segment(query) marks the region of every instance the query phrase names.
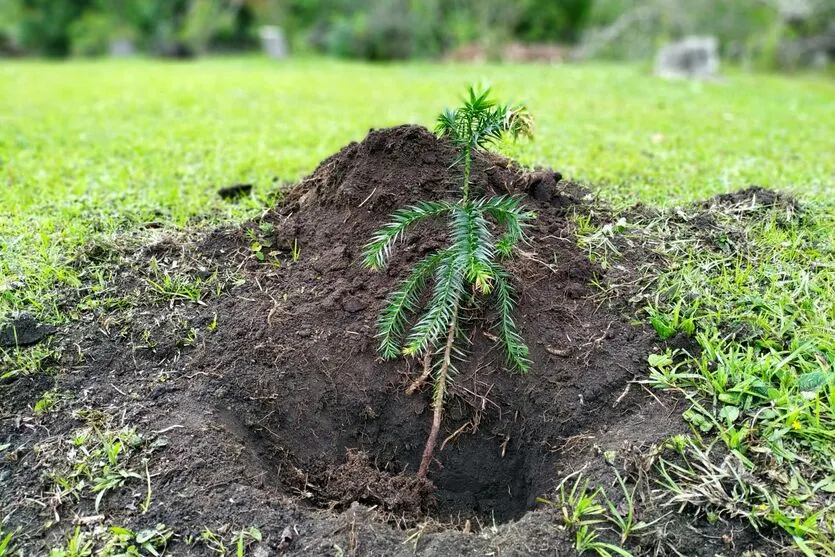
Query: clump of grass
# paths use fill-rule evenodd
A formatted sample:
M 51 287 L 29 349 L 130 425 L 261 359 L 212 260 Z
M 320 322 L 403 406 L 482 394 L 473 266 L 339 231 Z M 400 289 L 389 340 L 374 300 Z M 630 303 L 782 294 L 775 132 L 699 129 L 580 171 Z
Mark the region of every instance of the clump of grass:
M 22 347 L 0 348 L 0 384 L 20 376 L 27 376 L 46 372 L 60 357 L 60 350 L 51 347 L 51 341 L 47 341 L 30 347 Z
M 58 460 L 46 471 L 46 479 L 49 486 L 50 497 L 56 509 L 67 500 L 78 500 L 87 495 L 94 495 L 96 512 L 105 494 L 124 485 L 131 480 L 143 481 L 144 476 L 130 466 L 131 457 L 140 449 L 145 440 L 130 427 L 117 430 L 102 430 L 92 427 L 87 427 L 74 432 L 69 439 L 59 439 L 55 442 L 38 445 L 36 450 L 43 463 L 57 459 L 58 454 L 66 453 L 68 458 Z
M 168 544 L 174 535 L 174 531 L 163 524 L 157 524 L 155 527 L 136 531 L 123 526 L 113 525 L 108 526 L 98 525 L 92 529 L 84 529 L 78 524 L 62 545 L 52 548 L 48 557 L 85 557 L 94 555 L 109 556 L 130 556 L 147 555 L 157 557 L 164 555 Z
M 153 293 L 158 299 L 173 302 L 179 300 L 187 301 L 200 304 L 205 295 L 204 288 L 215 282 L 217 277 L 216 273 L 207 279 L 180 274 L 163 270 L 156 259 L 152 258 L 149 265 L 152 276 L 145 279 L 149 287 L 149 291 Z
M 606 495 L 605 491 L 599 487 L 592 489 L 589 485 L 589 479 L 585 478 L 582 469 L 563 478 L 556 488 L 554 498 L 537 498 L 538 502 L 549 505 L 560 513 L 561 528 L 573 533 L 575 550 L 579 553 L 593 552 L 602 557 L 611 557 L 616 554 L 625 557 L 632 557 L 633 554 L 622 547 L 631 534 L 648 526 L 642 522 L 634 523 L 633 492 L 628 491 L 619 473 L 617 478 L 626 496 L 627 510 L 622 514 Z M 602 524 L 609 522 L 621 529 L 620 545 L 616 545 L 600 539 L 600 532 L 604 529 Z M 605 502 L 606 507 L 601 503 L 601 499 Z M 573 478 L 573 483 L 567 483 Z
M 224 555 L 232 555 L 233 547 L 235 552 L 234 554 L 241 557 L 249 553 L 248 550 L 250 546 L 261 542 L 263 538 L 260 530 L 254 526 L 233 533 L 230 541 L 225 538 L 229 530 L 228 525 L 214 531 L 210 527 L 205 527 L 199 535 L 188 534 L 184 536 L 185 543 L 189 546 L 195 547 L 201 545 L 212 552 Z
M 721 443 L 724 451 L 710 450 L 713 441 L 683 446 L 689 461 L 682 464 L 665 463 L 659 470 L 674 501 L 685 502 L 708 513 L 745 517 L 758 527 L 767 523 L 781 527 L 807 556 L 835 544 L 835 533 L 831 528 L 835 476 L 832 472 L 835 442 L 835 256 L 835 213 L 830 206 L 798 205 L 781 197 L 765 206 L 754 191 L 750 197 L 734 204 L 716 204 L 706 209 L 683 208 L 650 216 L 628 214 L 615 231 L 587 230 L 581 242 L 600 260 L 620 257 L 616 251 L 631 244 L 650 246 L 669 262 L 665 269 L 652 262 L 639 271 L 643 276 L 630 287 L 613 283 L 609 288 L 633 289 L 644 302 L 647 320 L 663 339 L 680 333 L 691 337 L 700 349 L 695 355 L 679 350 L 650 356 L 650 376 L 646 382 L 658 388 L 677 390 L 692 403 L 684 415 L 698 436 Z M 730 481 L 737 482 L 731 491 L 724 490 Z
M 429 218 L 448 217 L 450 246 L 430 255 L 416 265 L 410 274 L 389 297 L 378 323 L 379 352 L 386 360 L 401 356 L 424 356 L 424 375 L 409 390 L 413 392 L 434 370 L 433 423 L 418 473 L 419 477 L 425 477 L 429 468 L 441 423 L 444 399 L 451 375 L 455 372 L 453 357 L 462 353 L 454 344 L 460 333 L 459 316 L 462 306 L 469 305 L 476 296 L 489 296 L 498 317 L 496 325 L 498 336 L 506 351 L 509 367 L 522 373 L 529 369 L 528 349 L 518 332 L 512 316 L 516 300 L 509 275 L 498 262 L 511 256 L 517 243 L 525 239 L 524 227 L 535 215 L 525 209 L 518 198 L 504 196 L 472 199 L 470 195 L 470 176 L 473 154 L 507 135 L 531 135 L 532 121 L 525 107 L 498 104 L 490 98 L 490 90 L 470 88 L 468 97 L 460 108 L 447 110 L 440 115 L 436 130 L 439 136 L 450 139 L 458 149 L 459 155 L 452 165 L 463 165 L 461 196 L 458 201 L 422 201 L 393 213 L 391 222 L 374 234 L 364 253 L 364 263 L 369 268 L 379 270 L 385 267 L 397 242 L 411 226 Z M 422 307 L 421 297 L 430 280 L 434 283 L 430 300 Z M 410 315 L 421 313 L 415 325 L 409 328 Z M 492 229 L 498 226 L 504 230 L 497 239 Z

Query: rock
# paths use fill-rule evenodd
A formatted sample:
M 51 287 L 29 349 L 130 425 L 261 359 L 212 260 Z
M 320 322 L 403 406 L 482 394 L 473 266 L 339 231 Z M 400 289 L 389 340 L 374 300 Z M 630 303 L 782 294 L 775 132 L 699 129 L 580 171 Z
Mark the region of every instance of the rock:
M 828 67 L 830 63 L 830 59 L 828 53 L 824 52 L 817 52 L 812 55 L 811 67 L 820 70 L 824 70 Z
M 252 184 L 247 184 L 241 183 L 230 186 L 221 188 L 218 190 L 218 194 L 222 199 L 229 200 L 235 200 L 250 194 L 253 188 Z
M 33 345 L 39 342 L 48 336 L 53 334 L 58 330 L 50 325 L 45 325 L 38 322 L 33 315 L 27 312 L 20 312 L 15 316 L 6 324 L 0 327 L 0 347 L 9 347 Z
M 814 16 L 815 8 L 811 0 L 778 0 L 777 6 L 780 17 L 785 22 L 791 24 L 800 24 L 809 20 Z
M 288 55 L 288 48 L 285 36 L 282 29 L 277 26 L 265 26 L 260 29 L 260 36 L 262 49 L 265 54 L 274 59 L 285 59 Z
M 710 36 L 691 36 L 677 42 L 667 44 L 660 49 L 656 58 L 655 67 L 655 74 L 661 77 L 679 79 L 683 78 L 696 79 L 710 78 L 716 76 L 719 68 L 718 41 L 716 37 Z
M 125 38 L 111 40 L 109 44 L 109 56 L 116 58 L 128 58 L 134 56 L 136 53 L 136 45 L 132 40 Z

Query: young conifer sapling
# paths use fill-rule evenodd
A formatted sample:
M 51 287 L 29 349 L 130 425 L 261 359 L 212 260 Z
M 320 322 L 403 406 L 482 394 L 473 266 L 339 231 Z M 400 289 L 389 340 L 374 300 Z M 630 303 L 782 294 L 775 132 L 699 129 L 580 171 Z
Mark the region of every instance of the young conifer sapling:
M 522 373 L 529 369 L 528 349 L 518 332 L 512 316 L 516 301 L 509 274 L 499 262 L 512 256 L 515 246 L 526 239 L 524 229 L 535 214 L 525 209 L 519 198 L 505 195 L 472 199 L 470 192 L 470 178 L 473 156 L 504 137 L 532 136 L 532 119 L 524 105 L 513 106 L 500 104 L 491 99 L 489 88 L 478 90 L 470 87 L 462 107 L 444 110 L 437 120 L 436 134 L 453 142 L 459 154 L 452 166 L 463 166 L 461 196 L 457 201 L 422 201 L 393 213 L 390 222 L 374 234 L 364 253 L 364 265 L 377 271 L 385 267 L 397 242 L 411 226 L 426 219 L 445 217 L 449 224 L 449 246 L 430 255 L 415 265 L 408 276 L 388 298 L 378 322 L 379 353 L 387 360 L 402 356 L 423 357 L 423 374 L 406 391 L 411 395 L 431 374 L 433 379 L 433 420 L 418 472 L 419 477 L 425 477 L 431 463 L 441 424 L 445 397 L 455 371 L 454 360 L 464 356 L 456 341 L 462 337 L 460 329 L 461 307 L 472 305 L 480 297 L 487 299 L 496 315 L 495 332 L 506 353 L 508 368 Z M 422 295 L 431 283 L 431 294 L 424 304 Z M 416 313 L 417 317 L 412 326 L 411 319 Z

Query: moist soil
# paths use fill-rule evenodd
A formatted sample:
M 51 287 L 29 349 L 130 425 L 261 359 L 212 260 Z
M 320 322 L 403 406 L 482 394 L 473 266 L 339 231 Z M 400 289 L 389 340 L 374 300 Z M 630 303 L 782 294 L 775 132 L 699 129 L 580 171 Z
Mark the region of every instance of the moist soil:
M 431 385 L 408 397 L 405 389 L 422 371 L 418 360 L 381 361 L 376 352 L 375 322 L 387 296 L 415 262 L 445 243 L 443 222 L 425 222 L 404 238 L 385 272 L 371 272 L 358 264 L 364 244 L 393 211 L 420 200 L 457 199 L 460 181 L 454 148 L 419 126 L 372 130 L 364 141 L 346 146 L 291 189 L 275 208 L 245 225 L 187 237 L 161 234 L 156 242 L 129 253 L 92 245 L 88 261 L 109 266 L 125 307 L 87 310 L 47 340 L 63 354 L 50 374 L 20 377 L 0 385 L 0 444 L 11 444 L 1 465 L 3 515 L 29 554 L 44 554 L 81 523 L 86 528 L 104 521 L 138 530 L 162 523 L 174 529 L 168 554 L 210 554 L 207 543 L 187 543 L 207 527 L 227 537 L 254 524 L 263 537 L 249 549 L 259 555 L 572 555 L 573 532 L 559 529 L 559 511 L 537 498 L 553 496 L 557 482 L 579 469 L 616 499 L 613 460 L 627 472 L 668 436 L 689 430 L 679 419 L 686 404 L 633 382 L 647 376 L 647 356 L 665 349 L 653 330 L 640 323 L 623 300 L 605 301 L 591 282 L 605 282 L 607 273 L 577 248 L 571 216 L 600 211 L 586 191 L 551 171 L 526 172 L 499 156 L 481 155 L 474 161 L 472 190 L 482 195 L 517 194 L 539 215 L 529 231 L 530 241 L 508 265 L 519 297 L 515 318 L 534 363 L 527 374 L 509 373 L 491 332 L 490 312 L 469 309 L 463 320 L 469 346 L 451 386 L 435 460 L 425 481 L 415 475 L 431 423 Z M 106 494 L 98 511 L 90 494 L 56 501 L 48 470 L 66 455 L 53 447 L 93 419 L 99 428 L 133 426 L 144 440 L 130 462 L 142 477 Z M 657 527 L 628 544 L 635 553 L 738 554 L 766 543 L 742 523 L 704 520 L 657 507 L 650 499 L 639 511 L 646 520 L 662 517 Z M 153 287 L 165 275 L 202 283 L 205 293 L 196 304 Z M 65 394 L 51 412 L 33 413 L 34 404 L 51 388 Z M 143 508 L 149 477 L 151 506 Z

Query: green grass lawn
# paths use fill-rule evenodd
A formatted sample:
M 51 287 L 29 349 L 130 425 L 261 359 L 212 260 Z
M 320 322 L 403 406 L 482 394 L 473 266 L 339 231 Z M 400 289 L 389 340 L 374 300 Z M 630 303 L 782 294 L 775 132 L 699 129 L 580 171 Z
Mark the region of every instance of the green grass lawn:
M 467 84 L 484 80 L 494 85 L 498 96 L 527 101 L 537 119 L 538 136 L 535 142 L 505 147 L 506 152 L 527 164 L 554 167 L 573 179 L 589 183 L 611 199 L 669 204 L 756 184 L 797 192 L 805 198 L 825 200 L 835 177 L 835 143 L 831 134 L 835 115 L 835 86 L 823 77 L 788 78 L 734 73 L 717 83 L 664 82 L 637 67 L 606 65 L 582 66 L 530 66 L 372 65 L 313 60 L 279 63 L 255 58 L 210 60 L 191 63 L 144 61 L 122 62 L 4 62 L 0 67 L 0 236 L 5 256 L 0 264 L 0 285 L 25 279 L 32 287 L 14 296 L 0 286 L 0 309 L 33 304 L 40 312 L 59 319 L 44 285 L 56 280 L 73 285 L 73 276 L 64 270 L 66 260 L 92 233 L 111 233 L 149 220 L 176 226 L 207 220 L 218 222 L 251 214 L 274 197 L 277 182 L 293 182 L 348 141 L 361 139 L 369 128 L 412 122 L 430 125 L 441 106 L 455 104 Z M 216 188 L 241 182 L 255 184 L 255 199 L 234 207 L 219 200 Z
M 803 204 L 802 214 L 717 212 L 717 232 L 723 251 L 702 249 L 686 224 L 694 209 L 608 223 L 576 220 L 579 244 L 602 263 L 616 260 L 619 240 L 649 245 L 672 262 L 667 269 L 647 268 L 644 289 L 645 317 L 662 336 L 684 331 L 701 347 L 701 354 L 659 353 L 648 363 L 649 383 L 678 391 L 693 403 L 686 417 L 700 430 L 714 436 L 752 472 L 774 474 L 787 481 L 767 492 L 754 491 L 734 503 L 754 523 L 779 525 L 806 555 L 832 555 L 835 441 L 835 291 L 835 83 L 823 77 L 750 75 L 734 72 L 713 83 L 665 82 L 632 65 L 530 66 L 371 65 L 315 60 L 275 63 L 255 58 L 188 62 L 2 62 L 0 72 L 0 318 L 11 309 L 26 309 L 55 324 L 72 318 L 75 309 L 61 300 L 83 281 L 104 291 L 108 276 L 73 264 L 91 242 L 126 241 L 151 221 L 165 228 L 234 222 L 256 214 L 274 201 L 283 185 L 295 181 L 344 144 L 362 138 L 369 128 L 411 122 L 431 125 L 440 108 L 456 104 L 466 85 L 486 79 L 500 98 L 527 101 L 537 122 L 537 140 L 500 148 L 527 165 L 548 165 L 622 206 L 637 202 L 671 206 L 756 184 L 796 194 Z M 48 347 L 0 352 L 0 373 L 15 365 L 20 373 L 36 373 Z M 704 474 L 667 468 L 670 492 L 697 498 Z M 684 460 L 697 459 L 696 471 L 708 466 L 701 440 L 677 440 L 672 446 Z M 237 183 L 253 183 L 255 195 L 236 204 L 221 201 L 216 190 Z M 737 325 L 746 335 L 727 333 Z

